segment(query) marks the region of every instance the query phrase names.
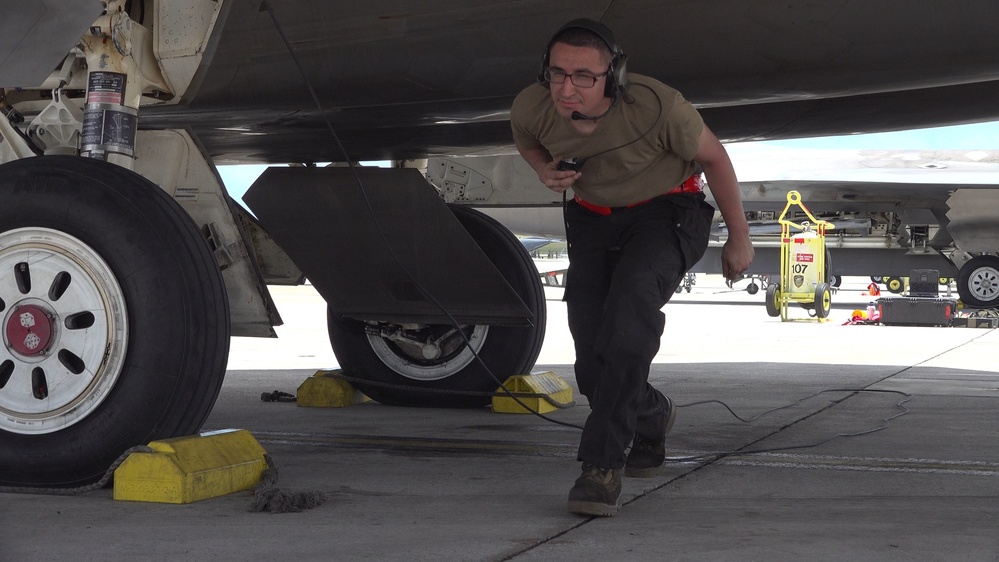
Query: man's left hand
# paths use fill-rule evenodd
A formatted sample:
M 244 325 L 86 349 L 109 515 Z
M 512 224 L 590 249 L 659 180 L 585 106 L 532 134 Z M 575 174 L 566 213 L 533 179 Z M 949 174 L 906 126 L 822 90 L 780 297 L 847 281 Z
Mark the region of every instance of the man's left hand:
M 730 236 L 723 247 L 721 259 L 722 263 L 722 273 L 725 278 L 731 280 L 736 280 L 748 269 L 751 264 L 754 257 L 755 253 L 751 240 L 748 236 Z

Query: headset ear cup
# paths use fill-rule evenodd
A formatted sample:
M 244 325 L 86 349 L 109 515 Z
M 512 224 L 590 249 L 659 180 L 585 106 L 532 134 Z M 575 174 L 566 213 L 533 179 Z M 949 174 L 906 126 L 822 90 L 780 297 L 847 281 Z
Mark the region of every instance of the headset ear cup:
M 538 74 L 538 83 L 547 89 L 550 89 L 550 85 L 548 81 L 545 76 L 545 73 L 549 65 L 550 46 L 546 51 L 542 61 L 541 67 Z
M 613 71 L 615 76 L 615 86 L 617 89 L 619 94 L 623 96 L 627 94 L 628 87 L 627 70 L 627 56 L 623 53 L 619 52 L 615 62 Z
M 617 53 L 612 59 L 608 72 L 604 95 L 609 98 L 615 98 L 626 94 L 628 84 L 627 79 L 626 62 L 627 56 L 622 53 Z
M 617 82 L 617 74 L 616 70 L 618 62 L 617 57 L 612 58 L 605 83 L 604 97 L 611 98 L 616 97 L 618 87 Z

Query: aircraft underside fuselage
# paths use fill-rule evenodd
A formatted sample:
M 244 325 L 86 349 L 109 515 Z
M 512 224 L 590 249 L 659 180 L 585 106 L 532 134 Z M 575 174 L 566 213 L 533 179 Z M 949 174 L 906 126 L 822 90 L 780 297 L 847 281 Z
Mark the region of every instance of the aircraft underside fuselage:
M 225 373 L 230 335 L 272 337 L 281 321 L 266 286 L 311 281 L 327 299 L 330 340 L 341 366 L 367 395 L 388 404 L 481 408 L 502 379 L 531 370 L 545 336 L 545 298 L 534 264 L 514 233 L 562 237 L 561 198 L 544 188 L 512 148 L 507 113 L 514 94 L 534 79 L 548 31 L 584 11 L 599 18 L 605 5 L 579 4 L 569 14 L 557 3 L 458 2 L 385 15 L 368 2 L 209 0 L 108 0 L 55 6 L 34 2 L 5 8 L 0 27 L 0 485 L 73 486 L 97 480 L 118 454 L 136 444 L 197 431 L 210 412 Z M 654 76 L 673 76 L 723 139 L 775 138 L 999 118 L 990 93 L 999 89 L 999 56 L 970 27 L 993 31 L 982 18 L 956 17 L 957 26 L 943 26 L 935 10 L 932 38 L 944 52 L 910 57 L 863 55 L 870 35 L 853 28 L 869 13 L 816 12 L 803 19 L 789 17 L 786 2 L 756 2 L 757 9 L 727 14 L 732 2 L 701 2 L 701 24 L 663 33 L 649 20 L 678 8 L 674 2 L 613 6 L 607 22 L 632 35 L 634 69 Z M 988 210 L 999 207 L 999 191 L 975 185 L 925 189 L 906 183 L 856 186 L 747 180 L 741 187 L 758 251 L 755 272 L 775 273 L 776 223 L 789 190 L 799 190 L 813 212 L 837 225 L 828 239 L 832 274 L 903 275 L 918 267 L 957 277 L 963 299 L 997 306 L 999 234 Z M 265 173 L 247 196 L 256 217 L 230 199 L 215 166 L 241 161 L 292 165 Z M 779 43 L 802 34 L 804 29 L 838 28 L 825 48 L 807 43 L 793 60 Z M 661 46 L 647 38 L 665 36 L 686 49 L 702 41 L 706 65 L 687 55 L 664 61 Z M 320 168 L 315 163 L 391 159 L 399 170 Z M 719 223 L 709 254 L 694 270 L 716 271 L 725 228 Z M 722 15 L 755 32 L 740 38 L 709 25 Z M 913 24 L 923 21 L 910 2 L 891 3 Z M 543 31 L 523 36 L 528 19 L 535 17 Z M 968 9 L 991 13 L 991 2 L 972 2 Z M 857 82 L 844 89 L 840 63 Z M 840 52 L 835 66 L 823 56 Z

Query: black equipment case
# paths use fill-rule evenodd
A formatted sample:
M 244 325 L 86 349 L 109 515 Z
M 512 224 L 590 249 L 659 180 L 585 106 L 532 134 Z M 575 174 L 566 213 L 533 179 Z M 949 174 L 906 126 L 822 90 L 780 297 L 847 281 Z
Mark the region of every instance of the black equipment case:
M 880 314 L 880 323 L 886 325 L 935 326 L 950 326 L 954 317 L 957 307 L 957 299 L 945 298 L 901 297 L 884 297 L 877 300 Z

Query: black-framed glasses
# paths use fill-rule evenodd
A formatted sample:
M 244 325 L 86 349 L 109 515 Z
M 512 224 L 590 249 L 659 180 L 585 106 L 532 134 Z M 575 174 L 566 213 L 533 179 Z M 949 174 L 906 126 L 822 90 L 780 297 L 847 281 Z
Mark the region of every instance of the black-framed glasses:
M 598 75 L 584 74 L 570 74 L 558 69 L 547 68 L 544 71 L 545 80 L 554 84 L 563 84 L 568 77 L 572 84 L 578 87 L 585 88 L 590 88 L 594 86 L 598 79 L 605 76 L 609 73 L 609 69 L 605 72 Z

